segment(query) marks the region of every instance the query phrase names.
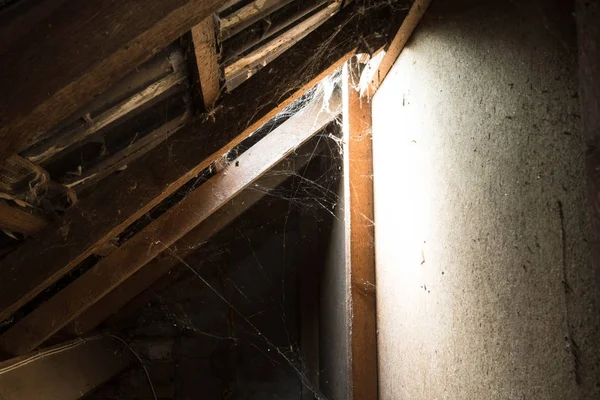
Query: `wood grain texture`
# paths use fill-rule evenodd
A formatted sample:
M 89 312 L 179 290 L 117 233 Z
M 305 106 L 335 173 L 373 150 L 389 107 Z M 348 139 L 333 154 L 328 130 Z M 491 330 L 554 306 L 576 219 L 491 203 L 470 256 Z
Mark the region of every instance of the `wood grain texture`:
M 71 114 L 88 101 L 98 95 L 119 79 L 218 9 L 225 0 L 136 0 L 128 1 L 96 0 L 85 2 L 74 0 L 50 0 L 43 2 L 29 2 L 2 16 L 2 21 L 10 21 L 12 17 L 19 22 L 0 25 L 0 58 L 3 62 L 0 78 L 0 92 L 12 101 L 0 104 L 0 160 L 26 148 L 32 138 L 45 131 Z
M 220 22 L 221 34 L 224 40 L 229 38 L 245 29 L 257 21 L 267 16 L 271 13 L 288 4 L 294 0 L 256 0 L 233 13 L 223 18 Z
M 220 73 L 219 58 L 217 50 L 216 36 L 215 26 L 213 17 L 208 17 L 191 30 L 193 44 L 201 90 L 205 107 L 208 110 L 212 109 L 220 93 Z
M 383 47 L 398 26 L 389 24 L 391 14 L 399 25 L 404 13 L 398 8 L 375 8 L 361 18 L 356 18 L 357 8 L 349 5 L 342 11 L 281 56 L 266 69 L 261 70 L 257 75 L 240 86 L 234 94 L 225 97 L 209 116 L 181 129 L 170 140 L 154 149 L 111 180 L 111 186 L 101 186 L 65 214 L 64 221 L 70 227 L 66 237 L 60 234 L 63 223 L 50 225 L 36 240 L 31 240 L 0 261 L 0 320 L 6 318 L 90 255 L 99 246 L 117 236 L 127 227 L 247 137 L 313 86 L 340 66 L 355 53 L 360 43 L 367 42 L 373 48 Z M 317 54 L 314 58 L 307 60 L 307 54 Z M 324 50 L 320 47 L 325 41 L 329 44 Z
M 344 95 L 344 110 L 345 146 L 344 153 L 346 197 L 345 201 L 346 235 L 347 256 L 350 280 L 349 295 L 349 302 L 351 308 L 349 325 L 350 369 L 351 373 L 350 398 L 356 400 L 376 400 L 378 395 L 377 352 L 375 281 L 374 207 L 373 196 L 373 164 L 371 104 L 360 96 L 360 92 L 354 89 L 359 79 L 356 68 L 350 62 L 345 66 L 344 77 L 345 88 Z
M 21 355 L 34 349 L 80 315 L 103 297 L 213 214 L 244 189 L 337 117 L 341 108 L 341 99 L 333 95 L 326 108 L 322 96 L 311 103 L 257 143 L 226 167 L 153 222 L 75 281 L 21 320 L 0 336 L 0 350 L 10 354 Z
M 183 259 L 195 251 L 204 243 L 248 210 L 284 181 L 310 161 L 310 155 L 301 155 L 294 158 L 293 163 L 284 161 L 278 165 L 262 177 L 251 187 L 245 190 L 175 243 L 171 250 L 179 257 L 175 257 L 169 253 L 158 256 L 91 307 L 71 323 L 65 327 L 64 332 L 73 335 L 82 335 L 87 334 L 149 287 L 156 281 L 180 263 L 179 258 Z

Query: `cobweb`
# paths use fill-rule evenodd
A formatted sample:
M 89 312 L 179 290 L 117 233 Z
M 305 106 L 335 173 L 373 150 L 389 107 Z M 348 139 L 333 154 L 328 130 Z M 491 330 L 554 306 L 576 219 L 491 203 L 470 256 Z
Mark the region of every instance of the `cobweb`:
M 286 370 L 299 382 L 301 392 L 309 391 L 316 399 L 327 399 L 319 388 L 318 371 L 312 370 L 301 341 L 300 300 L 303 288 L 298 282 L 309 257 L 305 254 L 307 242 L 312 244 L 312 256 L 322 256 L 327 249 L 320 242 L 327 239 L 328 229 L 343 213 L 339 187 L 343 172 L 343 143 L 341 137 L 341 120 L 325 129 L 301 149 L 312 159 L 306 166 L 297 170 L 292 167 L 274 173 L 286 173 L 287 181 L 275 189 L 253 184 L 248 190 L 264 192 L 265 196 L 255 207 L 263 214 L 250 222 L 245 215 L 209 241 L 195 244 L 196 253 L 184 259 L 179 258 L 176 246 L 165 246 L 165 254 L 178 259 L 181 266 L 146 294 L 147 307 L 137 311 L 134 318 L 115 319 L 107 325 L 112 333 L 126 341 L 139 356 L 152 388 L 152 397 L 157 398 L 155 375 L 147 370 L 155 360 L 148 349 L 141 344 L 153 335 L 147 333 L 158 325 L 161 338 L 185 337 L 202 338 L 213 353 L 222 348 L 228 355 L 243 342 L 256 350 L 257 366 L 265 360 L 277 369 Z M 139 221 L 119 237 L 122 244 L 221 170 L 254 144 L 311 102 L 319 90 L 329 94 L 340 84 L 341 74 L 338 70 L 283 111 Z M 308 57 L 282 87 L 294 87 L 293 83 L 303 76 L 313 75 L 318 67 L 317 60 L 325 57 L 340 30 L 350 24 L 359 25 L 366 14 L 376 9 L 407 9 L 406 3 L 382 0 L 360 2 L 359 12 L 347 19 L 322 44 L 316 52 Z M 236 280 L 233 270 L 239 272 L 240 265 L 249 268 L 255 286 Z M 238 387 L 224 384 L 219 398 L 239 398 Z M 225 111 L 217 105 L 202 118 L 219 118 Z M 377 49 L 370 49 L 364 39 L 354 37 L 347 39 L 366 44 L 360 49 L 370 56 Z M 236 376 L 223 378 L 221 371 L 214 373 L 230 385 L 235 384 Z M 291 94 L 287 91 L 271 95 L 281 101 Z M 248 101 L 259 115 L 262 106 Z M 307 232 L 315 232 L 313 238 L 298 238 Z M 269 293 L 262 293 L 260 287 L 274 289 Z M 265 247 L 274 255 L 265 258 Z M 221 368 L 211 364 L 209 369 L 216 370 Z M 107 398 L 96 394 L 89 398 Z M 359 77 L 353 85 L 359 88 Z M 237 367 L 229 365 L 235 373 Z M 318 296 L 318 288 L 312 295 Z M 318 267 L 312 272 L 319 274 Z

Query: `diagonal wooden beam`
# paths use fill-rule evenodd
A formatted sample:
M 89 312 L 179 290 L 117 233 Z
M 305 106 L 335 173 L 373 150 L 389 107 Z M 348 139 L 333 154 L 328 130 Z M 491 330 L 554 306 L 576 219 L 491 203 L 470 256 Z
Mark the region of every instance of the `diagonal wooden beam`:
M 180 263 L 179 259 L 184 259 L 195 251 L 212 237 L 248 210 L 310 161 L 313 149 L 310 154 L 302 154 L 291 160 L 286 159 L 237 196 L 178 241 L 173 247 L 173 251 L 178 257 L 174 257 L 168 253 L 158 256 L 87 310 L 63 330 L 68 334 L 81 336 L 93 331 L 97 326 L 132 300 L 169 271 Z
M 114 82 L 139 65 L 211 14 L 217 11 L 226 0 L 133 0 L 127 1 L 97 0 L 82 2 L 78 0 L 50 0 L 42 2 L 27 2 L 10 10 L 0 18 L 0 58 L 2 62 L 2 72 L 0 76 L 0 91 L 5 99 L 0 106 L 0 160 L 27 147 L 30 139 L 52 127 L 109 87 Z
M 34 240 L 29 240 L 15 251 L 0 261 L 0 321 L 6 318 L 93 253 L 95 249 L 117 236 L 126 228 L 243 140 L 355 54 L 360 43 L 368 43 L 371 48 L 379 48 L 385 45 L 397 26 L 389 21 L 401 21 L 404 14 L 400 7 L 373 7 L 365 14 L 357 17 L 359 7 L 350 5 L 249 80 L 236 89 L 236 93 L 226 97 L 205 119 L 183 128 L 168 141 L 155 148 L 118 175 L 111 178 L 111 185 L 101 186 L 66 213 L 62 222 L 51 225 Z M 64 225 L 69 227 L 67 235 L 62 235 Z
M 31 351 L 80 315 L 103 297 L 213 214 L 243 190 L 336 118 L 341 109 L 341 97 L 335 92 L 327 103 L 323 94 L 266 136 L 217 174 L 199 187 L 179 203 L 153 222 L 75 281 L 21 320 L 0 336 L 0 350 L 10 354 L 20 355 Z
M 429 6 L 432 0 L 415 0 L 411 8 L 390 45 L 385 55 L 373 77 L 369 89 L 371 96 L 376 92 L 396 61 Z
M 90 392 L 133 364 L 135 358 L 129 349 L 119 340 L 109 336 L 100 335 L 57 345 L 29 355 L 5 361 L 0 363 L 0 399 L 8 400 L 36 399 L 40 398 L 49 399 L 75 400 Z
M 194 51 L 203 100 L 206 110 L 212 109 L 220 93 L 220 75 L 219 58 L 217 48 L 215 24 L 212 16 L 205 19 L 191 30 Z

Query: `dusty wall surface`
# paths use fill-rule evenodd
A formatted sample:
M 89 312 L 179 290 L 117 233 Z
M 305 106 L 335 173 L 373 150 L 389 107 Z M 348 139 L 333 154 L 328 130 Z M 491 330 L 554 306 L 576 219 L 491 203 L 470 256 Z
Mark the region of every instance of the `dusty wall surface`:
M 598 341 L 595 326 L 594 271 L 591 263 L 584 169 L 584 142 L 581 128 L 577 74 L 577 47 L 573 3 L 559 0 L 536 0 L 524 2 L 447 0 L 435 1 L 373 101 L 375 177 L 379 377 L 381 399 L 598 399 Z

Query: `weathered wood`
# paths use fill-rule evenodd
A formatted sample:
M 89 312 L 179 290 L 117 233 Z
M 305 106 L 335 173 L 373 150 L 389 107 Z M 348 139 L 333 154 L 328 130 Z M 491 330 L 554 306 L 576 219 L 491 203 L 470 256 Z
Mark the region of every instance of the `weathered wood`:
M 0 160 L 31 145 L 31 139 L 58 123 L 130 71 L 214 12 L 223 4 L 225 0 L 134 0 L 128 1 L 96 0 L 85 2 L 74 0 L 51 0 L 42 2 L 30 2 L 3 15 L 3 22 L 15 18 L 19 23 L 0 24 L 0 57 L 3 61 L 0 77 L 0 93 L 11 101 L 0 103 Z
M 316 99 L 269 134 L 218 173 L 157 219 L 71 284 L 14 325 L 0 336 L 0 350 L 10 354 L 21 355 L 34 349 L 80 315 L 103 297 L 209 217 L 257 179 L 337 117 L 341 108 L 340 97 L 333 94 L 327 105 L 323 103 L 324 96 Z
M 48 218 L 40 213 L 29 207 L 11 206 L 5 200 L 0 200 L 0 229 L 11 232 L 15 232 L 27 235 L 33 235 L 37 233 L 47 226 L 49 222 Z
M 109 175 L 121 169 L 127 168 L 128 164 L 133 162 L 147 153 L 165 141 L 190 121 L 192 111 L 189 109 L 181 115 L 175 116 L 163 125 L 127 146 L 120 151 L 104 160 L 86 171 L 83 175 L 64 182 L 66 186 L 81 191 L 94 184 Z
M 207 18 L 198 25 L 193 28 L 191 32 L 201 89 L 202 94 L 205 107 L 208 110 L 212 109 L 220 93 L 220 73 L 219 58 L 217 52 L 217 45 L 215 35 L 216 34 L 214 20 L 212 16 Z
M 231 14 L 221 19 L 220 23 L 221 35 L 224 40 L 240 32 L 254 23 L 293 1 L 294 0 L 256 0 L 251 3 Z
M 269 63 L 289 49 L 338 12 L 340 8 L 340 2 L 334 2 L 306 20 L 295 26 L 280 36 L 267 43 L 263 46 L 231 64 L 225 67 L 225 75 L 228 90 L 233 90 L 243 82 Z
M 174 257 L 168 252 L 155 258 L 95 304 L 67 326 L 63 330 L 72 335 L 83 335 L 90 332 L 160 278 L 180 263 L 178 259 L 184 259 L 195 251 L 217 233 L 243 214 L 275 188 L 310 161 L 312 153 L 302 154 L 289 161 L 285 160 L 259 179 L 256 183 L 249 187 L 175 243 L 171 250 L 178 256 Z
M 110 86 L 107 90 L 88 102 L 68 117 L 47 131 L 33 137 L 34 146 L 38 143 L 58 136 L 62 137 L 70 131 L 78 129 L 89 123 L 90 119 L 104 112 L 119 103 L 123 101 L 177 70 L 185 68 L 184 56 L 182 50 L 175 45 L 171 45 L 166 48 Z M 32 148 L 29 148 L 20 153 L 23 157 L 27 157 Z
M 98 387 L 122 371 L 134 362 L 135 358 L 129 349 L 117 339 L 107 336 L 96 336 L 91 338 L 80 339 L 48 348 L 30 355 L 13 359 L 0 363 L 0 398 L 4 400 L 26 400 L 33 399 L 56 400 L 75 400 Z
M 116 105 L 94 117 L 88 117 L 87 123 L 75 129 L 49 139 L 23 153 L 29 160 L 35 163 L 43 163 L 62 151 L 94 134 L 110 124 L 157 98 L 175 86 L 186 81 L 187 77 L 187 72 L 183 69 L 179 69 L 170 74 Z
M 99 246 L 117 236 L 127 227 L 247 137 L 313 86 L 340 66 L 355 53 L 360 43 L 365 42 L 375 49 L 386 44 L 395 26 L 388 23 L 391 16 L 400 23 L 403 13 L 400 7 L 381 7 L 371 9 L 359 19 L 354 19 L 358 7 L 348 6 L 336 16 L 281 56 L 266 69 L 260 71 L 256 76 L 239 87 L 235 96 L 226 96 L 220 105 L 204 119 L 182 129 L 169 140 L 148 153 L 112 179 L 110 187 L 99 186 L 65 215 L 63 223 L 50 225 L 38 238 L 26 242 L 18 249 L 0 261 L 0 320 L 6 318 L 90 255 Z M 58 234 L 65 223 L 69 228 L 66 236 Z M 320 48 L 325 39 L 328 45 L 325 49 Z
M 376 314 L 375 283 L 374 213 L 373 202 L 373 166 L 371 106 L 355 87 L 359 79 L 355 68 L 348 62 L 344 72 L 344 134 L 345 194 L 345 212 L 349 275 L 350 279 L 348 303 L 351 309 L 349 325 L 350 333 L 349 344 L 350 350 L 351 398 L 356 400 L 369 399 L 377 400 L 378 393 Z
M 35 189 L 36 186 L 41 185 L 50 180 L 50 178 L 47 172 L 42 168 L 36 165 L 24 158 L 17 155 L 13 155 L 3 162 L 0 166 L 0 193 L 6 194 L 12 197 L 24 200 L 28 193 Z
M 423 16 L 432 0 L 415 0 L 412 6 L 389 47 L 385 55 L 372 79 L 369 89 L 371 96 L 375 93 L 389 72 Z

